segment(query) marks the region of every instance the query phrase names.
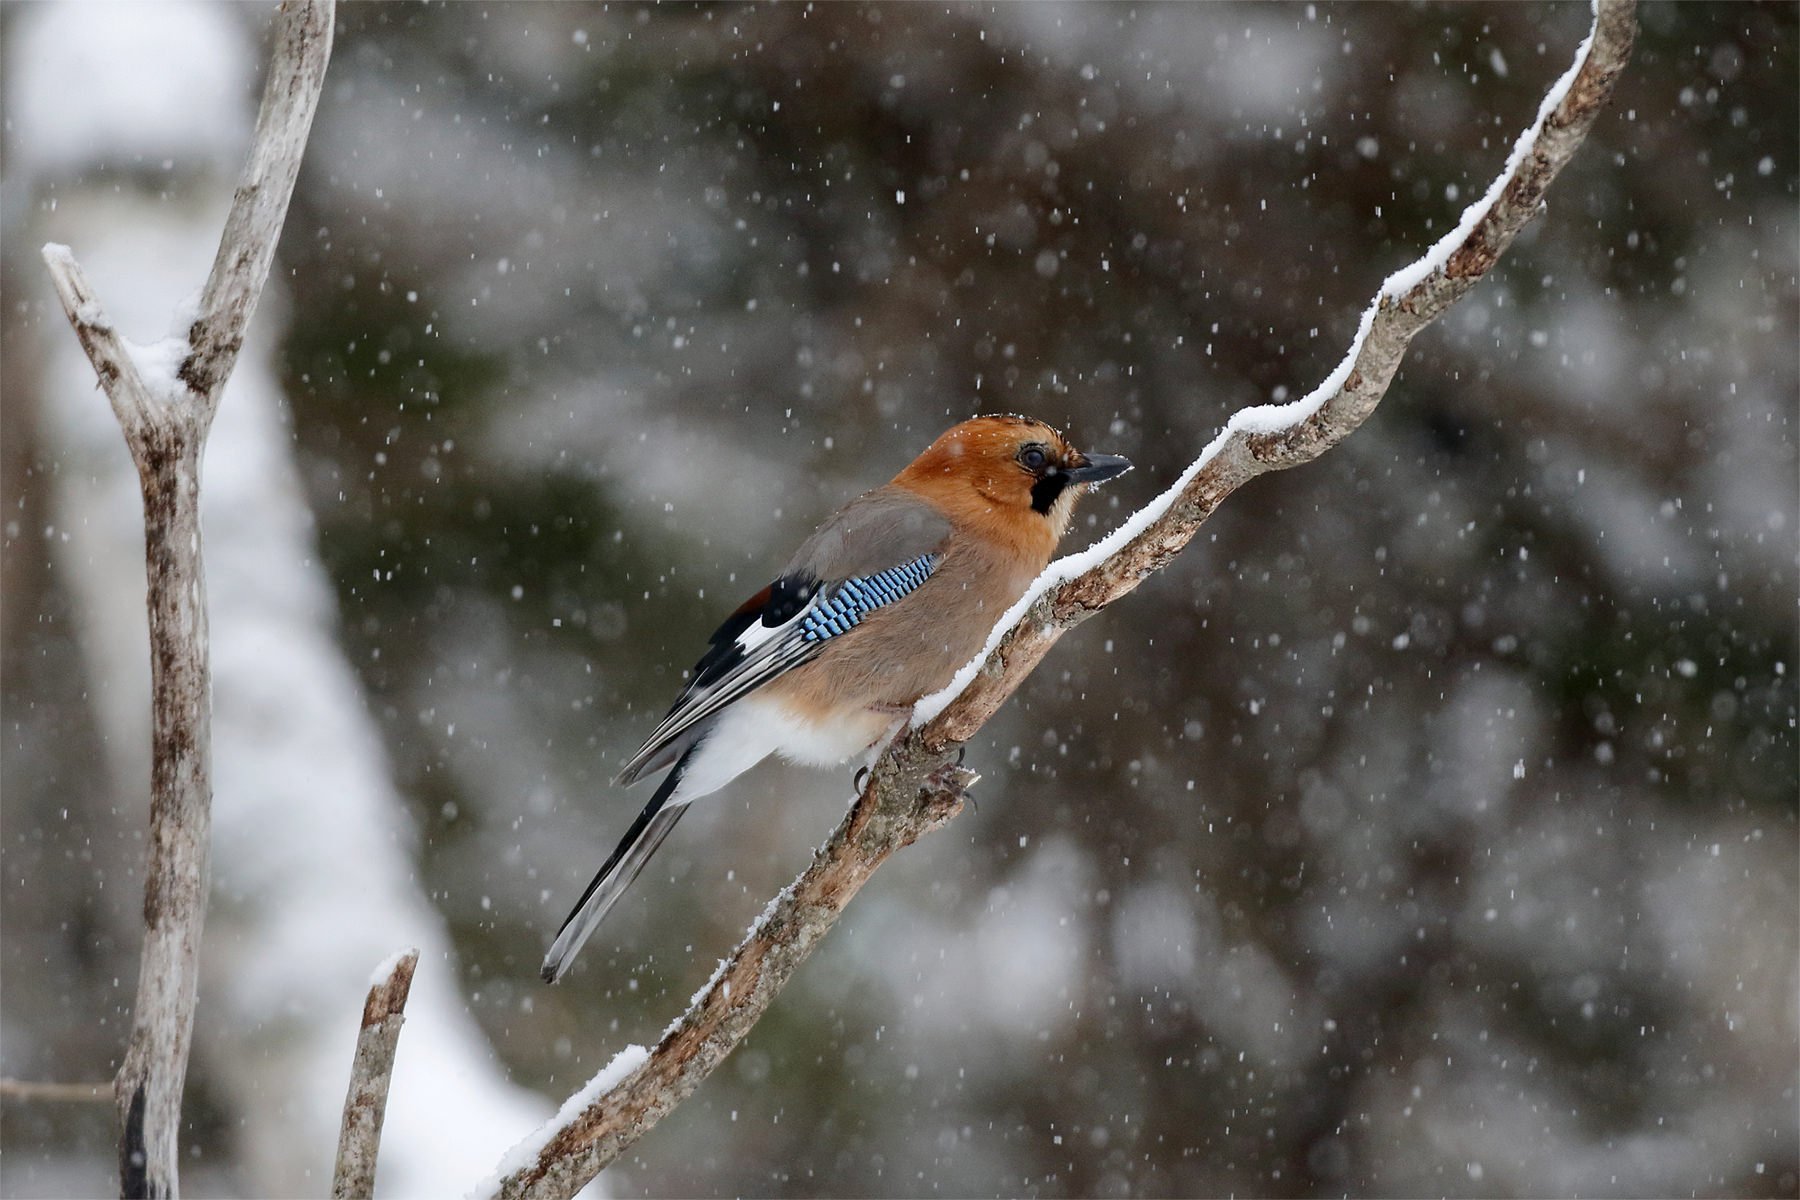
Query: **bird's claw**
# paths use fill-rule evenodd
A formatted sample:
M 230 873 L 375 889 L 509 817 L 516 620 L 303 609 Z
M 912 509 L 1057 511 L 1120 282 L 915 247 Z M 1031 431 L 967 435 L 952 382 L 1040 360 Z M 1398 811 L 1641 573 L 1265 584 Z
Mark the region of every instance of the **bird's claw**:
M 957 763 L 946 762 L 931 773 L 924 781 L 921 788 L 921 801 L 928 808 L 940 810 L 945 820 L 964 802 L 970 799 L 968 790 L 980 779 L 979 774 Z

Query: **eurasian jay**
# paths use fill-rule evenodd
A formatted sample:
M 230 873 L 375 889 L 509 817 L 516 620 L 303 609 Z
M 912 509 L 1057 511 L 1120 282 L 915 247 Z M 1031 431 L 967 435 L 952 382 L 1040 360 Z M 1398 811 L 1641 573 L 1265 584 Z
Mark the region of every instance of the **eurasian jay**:
M 984 644 L 994 624 L 1047 565 L 1080 493 L 1131 468 L 1124 457 L 1082 454 L 1045 423 L 1018 416 L 983 416 L 950 428 L 888 484 L 864 494 L 837 511 L 806 540 L 774 581 L 736 609 L 719 628 L 674 705 L 615 781 L 628 785 L 667 767 L 668 773 L 567 917 L 542 966 L 543 978 L 554 983 L 694 800 L 714 792 L 772 753 L 809 766 L 837 766 L 891 734 L 921 697 L 940 690 Z

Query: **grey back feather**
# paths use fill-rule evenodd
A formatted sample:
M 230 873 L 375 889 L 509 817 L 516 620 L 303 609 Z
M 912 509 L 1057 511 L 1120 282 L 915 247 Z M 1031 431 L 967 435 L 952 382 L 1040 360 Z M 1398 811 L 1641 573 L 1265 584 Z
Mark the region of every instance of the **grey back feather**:
M 950 522 L 938 508 L 913 493 L 890 484 L 862 495 L 839 510 L 800 546 L 782 574 L 804 572 L 828 584 L 853 576 L 868 576 L 938 550 L 950 532 Z

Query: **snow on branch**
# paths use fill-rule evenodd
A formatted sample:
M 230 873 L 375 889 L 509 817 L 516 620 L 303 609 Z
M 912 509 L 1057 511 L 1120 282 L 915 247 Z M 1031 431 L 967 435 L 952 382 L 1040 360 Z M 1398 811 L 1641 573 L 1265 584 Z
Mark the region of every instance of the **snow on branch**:
M 404 1013 L 419 956 L 417 949 L 408 949 L 380 964 L 374 972 L 362 1017 L 343 1114 L 336 1165 L 331 1194 L 334 1200 L 367 1200 L 372 1197 L 383 1121 Z
M 120 338 L 68 247 L 48 244 L 42 252 L 58 297 L 113 406 L 140 476 L 144 502 L 152 694 L 151 828 L 144 908 L 145 934 L 130 1036 L 114 1088 L 121 1124 L 120 1165 L 122 1195 L 177 1196 L 181 1100 L 191 1044 L 207 886 L 211 811 L 211 687 L 199 516 L 200 462 L 211 421 L 269 271 L 330 57 L 334 12 L 333 0 L 286 0 L 275 17 L 273 55 L 252 146 L 198 310 L 183 316 L 187 335 L 139 348 Z
M 1062 635 L 1168 564 L 1225 498 L 1254 476 L 1309 461 L 1341 441 L 1370 415 L 1386 390 L 1411 339 L 1479 281 L 1522 228 L 1541 211 L 1546 188 L 1584 140 L 1629 57 L 1635 31 L 1634 0 L 1596 0 L 1594 26 L 1484 197 L 1466 211 L 1457 226 L 1419 259 L 1388 278 L 1367 310 L 1343 362 L 1310 394 L 1290 404 L 1242 409 L 1165 492 L 1088 551 L 1055 561 L 998 624 L 985 650 L 942 692 L 919 702 L 910 729 L 883 753 L 844 820 L 800 877 L 779 894 L 646 1058 L 622 1075 L 611 1065 L 546 1126 L 509 1156 L 497 1177 L 474 1194 L 514 1200 L 570 1197 L 688 1095 L 746 1034 L 868 877 L 890 854 L 953 817 L 972 774 L 945 765 L 948 755 L 980 729 Z
M 941 693 L 922 699 L 913 715 L 914 736 L 936 752 L 964 742 L 987 720 L 1061 634 L 1127 593 L 1168 563 L 1227 496 L 1256 475 L 1308 462 L 1342 440 L 1374 412 L 1413 337 L 1471 289 L 1530 220 L 1541 212 L 1546 188 L 1584 140 L 1630 54 L 1635 29 L 1634 0 L 1598 0 L 1593 28 L 1564 75 L 1549 89 L 1533 124 L 1519 136 L 1504 168 L 1482 199 L 1467 208 L 1457 226 L 1420 258 L 1389 276 L 1364 314 L 1345 357 L 1317 388 L 1295 402 L 1241 409 L 1168 489 L 1089 550 L 1053 562 L 998 624 L 986 647 Z

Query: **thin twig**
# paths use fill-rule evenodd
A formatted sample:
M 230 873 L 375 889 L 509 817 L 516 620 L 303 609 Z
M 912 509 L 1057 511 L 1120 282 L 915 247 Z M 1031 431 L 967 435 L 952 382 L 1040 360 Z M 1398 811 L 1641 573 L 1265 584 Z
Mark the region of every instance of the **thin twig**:
M 418 959 L 417 949 L 406 951 L 378 969 L 366 999 L 344 1108 L 332 1193 L 334 1200 L 368 1200 L 373 1191 L 382 1126 L 405 1008 Z
M 274 27 L 275 46 L 249 155 L 236 189 L 215 260 L 201 297 L 199 315 L 188 332 L 192 352 L 178 370 L 178 377 L 199 395 L 215 395 L 235 364 L 249 322 L 265 286 L 299 170 L 330 57 L 336 0 L 285 0 Z
M 130 1037 L 114 1090 L 121 1121 L 120 1166 L 122 1195 L 177 1196 L 180 1107 L 190 1049 L 207 886 L 211 791 L 209 659 L 199 515 L 199 467 L 208 430 L 258 296 L 264 287 L 329 58 L 334 13 L 332 0 L 288 0 L 275 16 L 275 48 L 251 150 L 180 366 L 170 377 L 147 376 L 113 326 L 67 247 L 47 245 L 42 252 L 63 308 L 106 390 L 140 475 L 145 507 L 152 698 L 151 834 L 144 907 L 146 929 Z
M 36 1101 L 61 1102 L 102 1102 L 112 1100 L 113 1086 L 110 1082 L 96 1083 L 67 1083 L 21 1080 L 10 1078 L 0 1078 L 0 1098 Z
M 893 852 L 948 819 L 960 805 L 959 781 L 941 764 L 999 708 L 1062 633 L 1121 597 L 1170 562 L 1225 497 L 1255 475 L 1308 461 L 1340 441 L 1365 420 L 1382 397 L 1410 340 L 1478 281 L 1541 206 L 1544 190 L 1586 136 L 1630 55 L 1635 26 L 1633 0 L 1600 0 L 1592 32 L 1491 190 L 1430 253 L 1389 279 L 1365 315 L 1349 354 L 1319 389 L 1291 405 L 1241 411 L 1170 489 L 1092 550 L 1052 565 L 1000 624 L 986 654 L 942 695 L 923 700 L 913 716 L 919 727 L 903 735 L 883 754 L 849 813 L 803 874 L 771 903 L 749 934 L 640 1065 L 574 1112 L 559 1118 L 508 1156 L 505 1172 L 479 1192 L 514 1200 L 570 1197 L 695 1089 L 744 1036 L 874 869 Z
M 68 246 L 52 243 L 43 247 L 42 254 L 54 288 L 70 322 L 105 391 L 129 443 L 135 441 L 146 414 L 154 411 L 157 403 Z

